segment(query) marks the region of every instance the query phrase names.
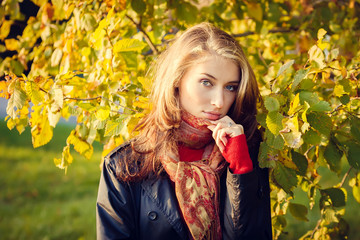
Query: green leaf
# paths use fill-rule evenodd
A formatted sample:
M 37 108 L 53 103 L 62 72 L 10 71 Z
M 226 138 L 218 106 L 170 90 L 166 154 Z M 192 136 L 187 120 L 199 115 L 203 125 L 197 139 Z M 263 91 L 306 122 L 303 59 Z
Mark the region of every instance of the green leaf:
M 320 101 L 318 95 L 316 93 L 308 91 L 301 91 L 299 94 L 301 104 L 305 104 L 303 103 L 306 102 L 311 106 L 319 102 Z
M 266 95 L 264 103 L 267 110 L 270 112 L 278 111 L 280 107 L 279 101 L 276 98 L 267 96 Z
M 329 103 L 325 101 L 319 101 L 319 102 L 313 105 L 309 108 L 309 111 L 315 111 L 320 112 L 327 111 L 331 111 L 332 109 Z
M 131 3 L 131 8 L 140 15 L 142 15 L 146 10 L 146 5 L 145 1 L 141 0 L 132 0 Z
M 275 136 L 279 135 L 279 131 L 283 129 L 282 121 L 283 117 L 279 112 L 269 112 L 266 118 L 266 123 L 268 128 Z
M 348 142 L 347 144 L 348 150 L 346 154 L 349 164 L 356 169 L 360 169 L 360 144 L 359 144 L 355 142 Z
M 114 44 L 113 52 L 114 51 L 115 53 L 122 52 L 133 52 L 131 51 L 137 52 L 142 50 L 146 45 L 145 43 L 136 39 L 122 39 L 118 41 Z
M 185 21 L 189 24 L 195 23 L 197 18 L 197 15 L 198 11 L 196 7 L 191 4 L 187 2 L 180 2 L 176 1 L 176 10 L 175 8 L 176 15 L 180 20 L 184 20 Z
M 290 201 L 289 205 L 289 209 L 292 216 L 299 220 L 304 221 L 309 221 L 307 217 L 306 216 L 308 212 L 308 208 L 305 206 L 301 204 L 291 203 Z
M 308 123 L 315 129 L 319 131 L 321 133 L 327 136 L 329 136 L 332 128 L 332 120 L 329 116 L 322 112 L 310 112 L 307 116 Z
M 351 127 L 350 131 L 353 137 L 360 143 L 360 119 L 356 117 L 352 117 L 351 120 Z
M 278 77 L 285 71 L 294 64 L 295 61 L 293 60 L 291 60 L 285 63 L 285 64 L 281 66 L 277 74 L 276 78 Z
M 282 150 L 284 146 L 284 142 L 283 138 L 279 135 L 275 136 L 267 129 L 266 130 L 266 142 L 270 147 L 278 150 Z
M 275 167 L 275 163 L 274 160 L 271 160 L 268 155 L 271 151 L 271 148 L 265 143 L 267 142 L 261 142 L 259 152 L 259 166 L 262 168 L 271 168 Z
M 310 129 L 310 130 L 306 132 L 303 136 L 303 140 L 308 144 L 315 145 L 319 145 L 321 142 L 321 135 L 316 131 L 312 129 Z
M 275 168 L 273 172 L 273 176 L 276 182 L 279 186 L 283 188 L 284 191 L 290 194 L 292 194 L 292 190 L 297 184 L 297 178 L 295 170 L 291 169 L 286 167 L 280 163 L 277 163 Z
M 329 208 L 327 209 L 326 209 L 324 214 L 325 220 L 328 224 L 335 222 L 338 222 L 338 217 L 337 219 L 335 210 Z
M 326 194 L 331 200 L 333 206 L 336 207 L 341 207 L 345 206 L 346 202 L 346 195 L 343 189 L 337 188 L 327 188 L 329 189 L 320 190 L 322 194 Z
M 308 165 L 308 162 L 305 156 L 293 150 L 291 152 L 292 160 L 296 165 L 298 169 L 300 174 L 304 176 L 306 174 Z
M 328 163 L 331 170 L 338 173 L 341 169 L 341 160 L 343 153 L 338 147 L 334 141 L 332 136 L 329 142 L 324 151 L 324 157 L 327 163 Z
M 280 215 L 273 217 L 273 227 L 276 229 L 281 231 L 282 230 L 287 226 L 287 222 L 285 217 L 281 215 Z

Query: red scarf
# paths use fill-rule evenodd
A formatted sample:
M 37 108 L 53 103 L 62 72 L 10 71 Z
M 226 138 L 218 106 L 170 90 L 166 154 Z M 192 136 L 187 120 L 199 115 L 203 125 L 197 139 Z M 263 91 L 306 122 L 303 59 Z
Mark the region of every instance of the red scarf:
M 219 175 L 224 168 L 226 163 L 221 153 L 212 138 L 212 132 L 206 127 L 208 124 L 206 120 L 198 118 L 182 110 L 182 121 L 177 133 L 179 141 L 186 146 L 194 148 L 205 148 L 201 161 L 187 162 L 183 162 L 179 161 L 179 152 L 168 152 L 160 159 L 165 170 L 175 185 L 175 191 L 178 202 L 186 223 L 193 239 L 221 239 L 222 235 L 219 216 Z

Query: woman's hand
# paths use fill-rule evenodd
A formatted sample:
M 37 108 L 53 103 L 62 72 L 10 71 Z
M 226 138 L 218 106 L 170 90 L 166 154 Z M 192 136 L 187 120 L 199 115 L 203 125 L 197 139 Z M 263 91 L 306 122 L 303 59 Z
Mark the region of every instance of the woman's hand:
M 244 133 L 243 125 L 237 124 L 228 116 L 224 116 L 224 117 L 218 120 L 214 121 L 210 121 L 211 124 L 207 127 L 214 133 L 212 135 L 215 141 L 221 152 L 223 152 L 227 143 L 229 138 L 235 137 Z

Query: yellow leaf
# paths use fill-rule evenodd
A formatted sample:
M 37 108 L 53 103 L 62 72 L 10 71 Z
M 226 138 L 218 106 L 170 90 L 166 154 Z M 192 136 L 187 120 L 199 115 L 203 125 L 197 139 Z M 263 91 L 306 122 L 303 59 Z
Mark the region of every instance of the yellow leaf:
M 54 163 L 57 167 L 61 169 L 65 169 L 65 174 L 67 170 L 67 168 L 73 161 L 73 158 L 71 154 L 70 153 L 70 146 L 68 145 L 63 148 L 62 157 L 61 159 L 54 158 Z
M 292 100 L 290 104 L 290 108 L 288 112 L 288 115 L 292 115 L 302 107 L 299 105 L 300 103 L 299 93 L 298 92 L 293 100 Z
M 142 96 L 138 96 L 136 101 L 134 101 L 133 105 L 134 107 L 138 107 L 144 109 L 148 109 L 149 107 L 149 99 Z
M 141 51 L 146 45 L 146 44 L 136 39 L 121 39 L 115 43 L 113 50 L 115 52 L 122 52 L 137 51 Z
M 9 130 L 12 130 L 15 126 L 16 124 L 14 119 L 10 118 L 9 118 L 7 122 L 7 126 Z
M 25 84 L 25 89 L 28 96 L 30 96 L 31 100 L 34 105 L 36 105 L 42 102 L 44 99 L 41 92 L 40 87 L 33 81 L 26 81 Z
M 93 149 L 92 145 L 91 145 L 82 139 L 77 136 L 75 130 L 73 130 L 70 134 L 67 139 L 67 144 L 72 144 L 77 152 L 84 156 L 88 159 L 90 159 L 93 153 Z
M 318 46 L 314 45 L 315 46 L 312 46 L 308 52 L 309 56 L 309 60 L 311 61 L 315 61 L 320 69 L 324 68 L 326 65 L 324 61 L 325 60 L 325 56 L 323 52 Z
M 318 41 L 319 42 L 321 42 L 323 38 L 327 32 L 327 31 L 322 28 L 321 27 L 318 31 L 317 35 Z
M 5 39 L 5 45 L 7 49 L 7 50 L 11 51 L 15 51 L 18 50 L 19 44 L 18 40 L 14 39 Z
M 50 125 L 47 116 L 47 112 L 44 108 L 41 114 L 40 112 L 42 108 L 38 108 L 36 111 L 34 107 L 35 112 L 34 110 L 31 115 L 31 121 L 34 122 L 34 121 L 37 123 L 32 125 L 32 129 L 31 130 L 33 147 L 36 148 L 42 146 L 46 144 L 52 139 L 53 135 L 53 129 Z
M 0 97 L 3 98 L 9 99 L 10 97 L 10 93 L 8 91 L 8 87 L 9 83 L 6 81 L 0 81 Z
M 139 77 L 138 76 L 138 80 L 142 85 L 145 91 L 146 90 L 148 92 L 152 91 L 151 90 L 151 88 L 152 84 L 150 79 L 149 78 Z
M 263 18 L 263 12 L 260 4 L 258 3 L 250 2 L 248 3 L 247 4 L 248 10 L 248 14 L 256 20 L 256 21 L 261 22 Z
M 110 111 L 111 110 L 107 107 L 99 107 L 96 112 L 95 115 L 98 120 L 103 121 L 105 120 L 109 117 Z
M 0 29 L 0 40 L 4 41 L 4 40 L 8 35 L 10 33 L 10 29 L 13 22 L 14 21 L 8 20 L 4 20 Z

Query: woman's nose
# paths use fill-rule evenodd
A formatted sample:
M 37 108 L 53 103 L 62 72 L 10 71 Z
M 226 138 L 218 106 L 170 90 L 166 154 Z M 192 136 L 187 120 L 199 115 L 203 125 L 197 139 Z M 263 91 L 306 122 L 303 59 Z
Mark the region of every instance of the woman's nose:
M 211 104 L 215 106 L 217 107 L 215 108 L 222 108 L 224 104 L 224 94 L 222 90 L 217 90 L 213 92 L 211 99 Z

